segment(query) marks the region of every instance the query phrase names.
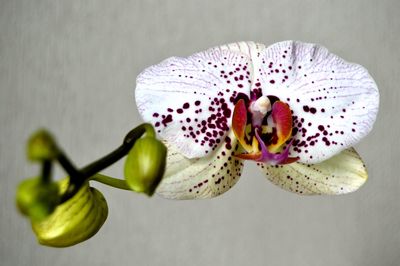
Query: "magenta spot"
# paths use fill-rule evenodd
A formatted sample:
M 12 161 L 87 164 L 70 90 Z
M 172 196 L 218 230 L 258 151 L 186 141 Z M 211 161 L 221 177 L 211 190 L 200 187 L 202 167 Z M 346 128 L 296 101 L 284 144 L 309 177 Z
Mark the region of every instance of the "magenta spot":
M 166 128 L 167 124 L 173 121 L 172 117 L 173 116 L 169 114 L 169 115 L 166 116 L 161 122 Z

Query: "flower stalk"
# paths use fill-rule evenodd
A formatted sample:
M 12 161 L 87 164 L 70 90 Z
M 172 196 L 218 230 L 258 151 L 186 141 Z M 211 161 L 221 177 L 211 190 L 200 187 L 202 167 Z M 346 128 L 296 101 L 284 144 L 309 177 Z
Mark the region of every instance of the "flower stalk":
M 154 130 L 151 125 L 145 123 L 131 130 L 125 137 L 121 146 L 103 157 L 91 163 L 79 170 L 75 167 L 68 157 L 60 150 L 56 159 L 63 167 L 70 177 L 70 182 L 68 187 L 62 197 L 61 202 L 64 202 L 71 198 L 79 190 L 82 185 L 89 180 L 93 180 L 98 181 L 116 188 L 126 189 L 124 185 L 121 185 L 126 181 L 113 178 L 114 182 L 109 182 L 111 177 L 105 180 L 104 175 L 95 176 L 99 172 L 110 166 L 121 159 L 128 154 L 137 140 L 144 135 L 154 137 L 155 135 Z
M 96 233 L 107 219 L 108 209 L 106 201 L 101 192 L 89 186 L 89 181 L 94 180 L 115 188 L 145 193 L 151 195 L 161 180 L 165 169 L 166 151 L 158 153 L 157 150 L 150 155 L 145 151 L 141 151 L 141 146 L 134 145 L 142 138 L 153 141 L 165 148 L 163 144 L 155 138 L 154 128 L 149 124 L 144 123 L 128 132 L 120 146 L 108 154 L 82 168 L 78 169 L 74 164 L 57 144 L 52 136 L 46 130 L 41 130 L 32 135 L 28 142 L 27 153 L 30 160 L 41 163 L 41 171 L 40 176 L 23 181 L 18 188 L 16 200 L 18 208 L 22 214 L 29 217 L 38 240 L 41 244 L 54 247 L 62 247 L 71 246 L 86 240 Z M 136 181 L 139 185 L 146 187 L 150 182 L 152 190 L 137 190 L 132 188 L 125 179 L 114 178 L 98 173 L 110 166 L 131 152 L 135 148 L 137 156 L 134 161 L 140 164 L 151 165 L 149 169 L 150 173 L 157 173 L 157 176 L 144 178 L 142 173 L 133 171 L 129 176 L 129 182 Z M 52 181 L 52 169 L 54 160 L 58 162 L 68 174 L 67 178 L 57 182 Z M 131 164 L 132 158 L 125 163 L 125 167 L 132 169 L 138 166 Z

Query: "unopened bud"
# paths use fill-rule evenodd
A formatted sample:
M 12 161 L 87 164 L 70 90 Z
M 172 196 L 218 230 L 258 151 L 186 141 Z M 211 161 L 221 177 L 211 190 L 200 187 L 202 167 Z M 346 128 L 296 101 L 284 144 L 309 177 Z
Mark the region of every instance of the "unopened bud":
M 17 206 L 21 213 L 30 217 L 34 221 L 40 221 L 44 219 L 50 215 L 55 209 L 59 202 L 59 195 L 58 186 L 56 183 L 48 182 L 42 182 L 41 178 L 37 177 L 38 178 L 27 179 L 20 183 L 17 190 L 16 200 Z
M 74 196 L 58 206 L 53 213 L 44 220 L 39 222 L 32 221 L 32 227 L 40 244 L 53 247 L 66 247 L 74 245 L 84 241 L 88 239 L 98 232 L 106 220 L 108 213 L 108 207 L 105 198 L 97 189 L 90 187 L 87 181 Z M 61 194 L 65 192 L 69 182 L 67 178 L 59 182 L 60 192 Z
M 39 161 L 50 160 L 54 159 L 57 155 L 57 148 L 53 138 L 50 133 L 45 130 L 39 130 L 30 137 L 28 141 L 27 150 L 27 154 L 29 159 L 33 161 Z
M 134 191 L 144 193 L 150 196 L 154 193 L 163 176 L 165 170 L 167 151 L 167 149 L 163 143 L 155 138 L 153 137 L 147 136 L 137 140 L 128 155 L 125 164 L 125 179 L 130 188 Z

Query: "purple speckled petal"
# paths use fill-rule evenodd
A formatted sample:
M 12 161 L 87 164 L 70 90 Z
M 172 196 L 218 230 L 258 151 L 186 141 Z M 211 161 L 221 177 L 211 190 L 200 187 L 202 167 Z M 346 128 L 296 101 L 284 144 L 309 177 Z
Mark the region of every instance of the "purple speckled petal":
M 347 62 L 330 52 L 325 48 L 318 45 L 291 41 L 285 41 L 273 45 L 265 49 L 259 57 L 261 64 L 260 68 L 255 68 L 254 83 L 258 86 L 252 87 L 252 92 L 261 91 L 265 95 L 272 95 L 277 97 L 281 100 L 288 103 L 293 113 L 293 129 L 292 133 L 294 140 L 290 152 L 291 156 L 300 157 L 300 162 L 309 163 L 317 163 L 327 159 L 343 150 L 352 146 L 369 133 L 376 118 L 379 102 L 379 94 L 376 84 L 365 68 L 359 65 Z
M 228 146 L 224 145 L 219 146 L 212 155 L 202 158 L 188 159 L 169 143 L 165 143 L 168 149 L 167 165 L 165 175 L 156 191 L 157 194 L 165 198 L 174 199 L 191 199 L 210 198 L 215 197 L 227 191 L 236 184 L 241 174 L 243 167 L 243 162 L 233 157 L 235 150 Z M 229 137 L 232 139 L 231 145 L 237 149 L 237 142 L 231 130 Z
M 153 124 L 161 137 L 172 144 L 185 156 L 189 158 L 197 158 L 209 154 L 225 141 L 231 125 L 231 118 L 234 107 L 234 100 L 238 93 L 249 94 L 253 70 L 249 50 L 259 49 L 255 43 L 239 43 L 210 49 L 185 58 L 174 57 L 167 59 L 159 64 L 146 69 L 138 76 L 135 94 L 138 109 L 144 120 Z
M 256 163 L 266 175 L 269 180 L 278 186 L 288 191 L 303 195 L 338 195 L 353 192 L 362 186 L 366 181 L 368 176 L 365 166 L 360 157 L 354 149 L 350 148 L 345 150 L 329 159 L 321 163 L 315 164 L 310 164 L 296 163 L 284 165 L 270 165 L 262 163 Z

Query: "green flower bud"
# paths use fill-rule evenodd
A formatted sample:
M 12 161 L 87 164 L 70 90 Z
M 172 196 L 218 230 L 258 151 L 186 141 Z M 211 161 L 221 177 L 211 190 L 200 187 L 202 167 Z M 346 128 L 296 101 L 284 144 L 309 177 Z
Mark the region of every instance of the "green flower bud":
M 17 206 L 21 213 L 30 217 L 32 220 L 37 221 L 43 220 L 51 214 L 59 203 L 59 195 L 58 186 L 56 183 L 48 182 L 43 182 L 40 177 L 28 179 L 20 183 L 17 190 L 16 200 Z
M 144 193 L 150 196 L 154 193 L 163 176 L 165 170 L 167 149 L 163 143 L 155 138 L 153 137 L 147 136 L 137 140 L 128 154 L 125 164 L 124 172 L 126 181 L 130 188 L 134 191 Z
M 40 130 L 36 132 L 29 138 L 27 146 L 27 155 L 29 160 L 35 161 L 39 161 L 50 160 L 54 159 L 57 155 L 57 148 L 53 138 L 50 133 L 44 130 Z
M 57 206 L 53 214 L 48 217 L 44 220 L 39 222 L 32 221 L 32 227 L 40 244 L 53 247 L 66 247 L 74 245 L 84 241 L 95 235 L 104 223 L 108 214 L 108 207 L 105 198 L 97 189 L 90 187 L 87 181 L 74 196 L 65 202 Z M 59 182 L 60 192 L 63 193 L 68 188 L 68 179 L 64 179 Z

